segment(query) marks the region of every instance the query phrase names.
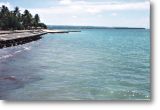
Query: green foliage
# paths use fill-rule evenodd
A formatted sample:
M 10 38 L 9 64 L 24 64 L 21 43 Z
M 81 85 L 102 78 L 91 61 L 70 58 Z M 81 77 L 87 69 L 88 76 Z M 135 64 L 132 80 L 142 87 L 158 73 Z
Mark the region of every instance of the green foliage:
M 8 7 L 7 7 L 3 5 L 4 6 L 0 7 L 0 29 L 3 30 L 19 30 L 26 29 L 41 28 L 47 28 L 47 27 L 44 23 L 40 23 L 40 18 L 38 14 L 37 14 L 33 17 L 31 13 L 27 10 L 25 10 L 23 14 L 21 14 L 19 9 L 18 7 L 14 7 L 16 8 L 12 11 L 9 10 Z
M 41 28 L 47 29 L 47 25 L 44 24 L 44 23 L 40 23 L 39 22 L 38 27 L 43 27 Z

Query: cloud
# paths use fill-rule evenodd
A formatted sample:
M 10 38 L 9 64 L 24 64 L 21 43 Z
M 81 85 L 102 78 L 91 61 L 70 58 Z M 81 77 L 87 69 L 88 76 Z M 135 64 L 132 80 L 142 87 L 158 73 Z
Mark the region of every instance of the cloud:
M 10 10 L 11 9 L 14 7 L 8 2 L 0 2 L 0 7 L 3 5 L 7 6 Z
M 29 11 L 33 14 L 39 14 L 41 18 L 41 21 L 47 24 L 78 24 L 85 25 L 89 24 L 89 25 L 101 23 L 103 25 L 108 25 L 109 23 L 114 24 L 115 21 L 117 21 L 116 24 L 120 24 L 119 23 L 120 20 L 116 19 L 117 18 L 113 16 L 121 15 L 118 13 L 124 11 L 131 12 L 138 11 L 143 12 L 141 11 L 149 12 L 150 6 L 150 5 L 149 1 L 145 1 L 129 2 L 124 2 L 114 1 L 109 0 L 108 2 L 107 0 L 101 1 L 96 0 L 93 2 L 94 1 L 84 0 L 57 0 L 58 2 L 53 1 L 54 5 L 50 7 L 36 8 L 28 8 Z M 3 5 L 2 4 L 7 6 L 11 9 L 14 9 L 12 8 L 13 6 L 8 2 L 0 2 L 0 5 Z M 149 15 L 141 15 L 145 18 L 148 19 L 149 17 Z M 133 15 L 123 15 L 122 19 L 129 16 L 131 16 Z M 24 10 L 24 8 L 20 7 L 19 7 L 22 13 Z M 136 23 L 137 19 L 136 19 L 131 19 L 134 20 Z M 148 23 L 146 20 L 144 24 L 146 24 Z M 137 15 L 135 15 L 132 17 L 136 16 L 137 18 Z M 130 23 L 129 21 L 128 25 Z M 106 16 L 109 15 L 111 16 Z M 114 21 L 113 19 L 114 17 Z
M 66 4 L 64 5 L 58 5 L 53 7 L 45 8 L 41 8 L 29 9 L 33 12 L 41 13 L 46 14 L 63 14 L 74 13 L 72 14 L 77 13 L 88 13 L 95 14 L 107 11 L 123 11 L 127 10 L 125 11 L 132 10 L 149 10 L 149 2 L 145 1 L 146 2 L 129 3 L 112 2 L 111 3 L 109 2 L 97 2 L 93 3 L 85 1 L 74 1 L 74 2 L 70 0 L 61 0 L 60 3 L 61 4 Z
M 72 18 L 77 18 L 77 16 L 73 15 Z
M 121 10 L 123 11 L 128 10 L 126 11 L 131 10 L 144 10 L 149 9 L 149 2 L 139 2 L 137 3 L 117 3 L 109 4 L 111 3 L 107 4 L 97 5 L 96 4 L 92 5 L 87 5 L 83 7 L 87 10 L 85 11 L 87 11 L 91 13 L 100 13 L 106 11 L 121 11 Z
M 59 3 L 63 5 L 68 5 L 72 3 L 72 1 L 70 0 L 60 0 L 60 2 Z
M 110 15 L 114 16 L 117 16 L 117 13 L 113 13 Z
M 53 23 L 59 23 L 63 21 L 64 22 L 63 18 L 64 20 L 64 17 L 67 22 L 67 18 L 70 20 L 81 19 L 80 21 L 83 22 L 87 19 L 86 17 L 97 15 L 102 15 L 105 13 L 110 13 L 112 17 L 113 16 L 116 16 L 119 10 L 120 11 L 137 11 L 135 10 L 141 11 L 145 10 L 148 11 L 150 7 L 148 6 L 150 6 L 148 1 L 140 2 L 111 2 L 92 2 L 80 0 L 60 0 L 57 5 L 52 6 L 54 7 L 38 8 L 33 8 L 27 9 L 33 14 L 34 14 L 38 13 L 40 16 L 42 21 L 48 24 Z M 102 19 L 102 17 L 97 17 L 100 18 Z M 91 17 L 90 19 L 92 19 Z M 68 22 L 69 24 L 69 21 Z
M 107 2 L 92 2 L 80 0 L 59 0 L 59 5 L 55 5 L 54 7 L 38 8 L 33 8 L 27 9 L 34 13 L 45 14 L 71 14 L 72 12 L 73 16 L 75 13 L 85 13 L 96 14 L 108 11 L 120 11 L 137 10 L 149 10 L 150 7 L 149 2 L 150 1 L 138 2 L 117 2 L 113 1 Z M 0 2 L 0 6 L 3 5 L 5 5 L 11 9 L 12 8 L 14 7 L 8 2 Z M 24 9 L 20 7 L 22 10 Z

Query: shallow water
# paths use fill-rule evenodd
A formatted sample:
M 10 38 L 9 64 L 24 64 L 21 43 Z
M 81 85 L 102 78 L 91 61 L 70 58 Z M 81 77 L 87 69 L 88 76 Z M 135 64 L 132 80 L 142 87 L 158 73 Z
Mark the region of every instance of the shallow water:
M 149 30 L 139 29 L 83 29 L 82 32 L 65 34 L 47 34 L 42 36 L 43 38 L 37 41 L 13 47 L 2 49 L 0 49 L 0 99 L 7 100 L 124 100 L 146 100 L 150 99 L 150 41 Z

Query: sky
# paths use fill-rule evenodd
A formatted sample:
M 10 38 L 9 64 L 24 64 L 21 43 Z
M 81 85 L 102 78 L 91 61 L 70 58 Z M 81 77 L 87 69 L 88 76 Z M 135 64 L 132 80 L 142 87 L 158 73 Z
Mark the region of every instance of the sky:
M 150 26 L 150 4 L 149 0 L 0 0 L 0 8 L 2 6 L 1 5 L 5 5 L 9 7 L 10 10 L 13 10 L 15 6 L 19 7 L 22 13 L 26 9 L 27 9 L 33 14 L 39 13 L 41 20 L 41 22 L 47 23 L 45 24 L 49 25 L 69 25 L 90 26 L 96 26 L 117 27 L 142 27 L 149 28 Z

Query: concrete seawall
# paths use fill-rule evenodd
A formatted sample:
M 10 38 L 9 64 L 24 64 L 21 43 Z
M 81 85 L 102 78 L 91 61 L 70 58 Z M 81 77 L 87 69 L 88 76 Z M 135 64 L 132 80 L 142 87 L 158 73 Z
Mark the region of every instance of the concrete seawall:
M 51 33 L 64 33 L 77 32 L 82 32 L 79 30 L 53 30 L 43 29 L 44 32 Z
M 2 48 L 14 46 L 23 44 L 33 41 L 43 38 L 40 36 L 48 33 L 64 33 L 75 32 L 79 32 L 81 31 L 71 30 L 50 30 L 44 29 L 46 30 L 25 30 L 9 31 L 0 31 L 0 49 Z
M 22 32 L 18 32 L 14 33 L 7 32 L 4 34 L 0 34 L 0 48 L 2 48 L 14 46 L 27 43 L 33 41 L 37 40 L 41 38 L 41 35 L 47 34 L 47 32 L 39 31 L 31 31 L 33 32 L 29 31 L 28 32 L 26 31 L 24 32 L 23 30 Z

